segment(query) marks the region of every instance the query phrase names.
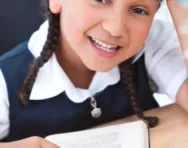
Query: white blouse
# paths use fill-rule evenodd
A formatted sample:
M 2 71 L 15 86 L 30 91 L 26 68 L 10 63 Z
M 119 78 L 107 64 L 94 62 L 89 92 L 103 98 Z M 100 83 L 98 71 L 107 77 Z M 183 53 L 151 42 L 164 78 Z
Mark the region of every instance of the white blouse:
M 154 80 L 158 87 L 160 93 L 164 93 L 165 94 L 174 101 L 175 101 L 178 90 L 181 85 L 187 78 L 187 74 L 186 67 L 184 63 L 182 52 L 180 46 L 175 29 L 171 20 L 170 19 L 169 12 L 162 12 L 168 10 L 163 5 L 160 10 L 157 14 L 155 18 L 149 35 L 146 42 L 145 47 L 134 57 L 134 62 L 145 52 L 145 62 L 147 71 L 150 77 Z M 117 66 L 108 72 L 97 72 L 94 77 L 88 89 L 75 88 L 66 74 L 62 69 L 58 63 L 55 54 L 54 54 L 46 64 L 41 68 L 39 72 L 31 93 L 30 100 L 40 100 L 50 98 L 59 94 L 65 91 L 70 100 L 76 103 L 81 103 L 87 98 L 105 89 L 107 86 L 116 84 L 120 79 L 119 69 Z M 0 71 L 0 139 L 1 139 L 7 136 L 9 132 L 9 127 L 10 123 L 9 118 L 9 105 L 7 88 L 5 80 L 1 70 Z M 30 51 L 34 57 L 38 57 L 41 51 L 46 39 L 47 34 L 48 22 L 46 21 L 31 37 L 29 41 L 28 47 Z M 47 79 L 49 81 L 44 81 Z

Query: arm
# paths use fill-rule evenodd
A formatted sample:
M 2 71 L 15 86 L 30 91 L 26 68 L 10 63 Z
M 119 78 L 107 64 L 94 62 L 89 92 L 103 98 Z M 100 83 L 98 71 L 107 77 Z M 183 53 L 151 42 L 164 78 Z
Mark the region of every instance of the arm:
M 181 86 L 177 94 L 176 99 L 176 103 L 180 105 L 180 106 L 188 112 L 188 80 L 185 80 Z
M 184 58 L 186 58 L 184 62 L 185 62 L 187 69 L 188 69 L 188 33 L 188 1 L 185 0 L 184 3 L 185 4 L 177 3 L 177 1 L 173 0 L 168 0 L 167 3 L 169 9 L 172 17 L 173 19 L 174 24 L 180 41 L 180 45 L 182 50 L 186 57 Z M 183 82 L 183 83 L 178 91 L 176 98 L 176 102 L 188 112 L 188 80 L 187 80 Z

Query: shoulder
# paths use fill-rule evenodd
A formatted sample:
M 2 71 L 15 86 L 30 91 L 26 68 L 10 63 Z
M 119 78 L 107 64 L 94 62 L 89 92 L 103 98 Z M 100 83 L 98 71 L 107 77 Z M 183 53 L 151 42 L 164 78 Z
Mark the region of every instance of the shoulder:
M 172 22 L 168 21 L 164 21 L 159 19 L 154 21 L 149 35 L 147 41 L 146 40 L 145 51 L 146 65 L 150 65 L 146 67 L 151 67 L 149 68 L 150 70 L 148 71 L 152 71 L 151 70 L 150 68 L 155 67 L 156 64 L 159 63 L 160 60 L 166 60 L 175 56 L 182 56 L 182 53 L 179 40 L 174 26 Z
M 9 51 L 1 56 L 0 58 L 0 62 L 4 61 L 9 60 L 18 56 L 24 53 L 24 51 L 25 53 L 28 48 L 27 46 L 28 44 L 27 40 L 26 42 L 24 42 L 18 45 L 14 48 Z
M 176 95 L 182 83 L 186 78 L 187 80 L 187 73 L 180 44 L 178 36 L 174 26 L 172 22 L 168 21 L 164 21 L 159 19 L 160 20 L 155 20 L 152 27 L 151 32 L 148 38 L 145 51 L 145 62 L 146 68 L 148 73 L 157 84 L 160 93 L 164 93 L 174 100 L 175 100 Z
M 33 57 L 33 56 L 30 52 L 28 48 L 28 42 L 26 42 L 28 41 L 24 42 L 20 44 L 11 50 L 0 57 L 0 67 L 2 71 L 5 69 L 9 68 L 8 66 L 12 67 L 10 68 L 15 68 L 22 65 L 23 64 L 28 62 L 25 61 L 32 61 Z
M 154 45 L 156 46 L 162 44 L 168 40 L 168 41 L 172 41 L 176 39 L 177 39 L 177 34 L 174 26 L 172 22 L 166 22 L 162 20 L 154 20 L 154 21 L 151 27 L 149 35 L 147 39 L 147 44 L 151 45 L 150 46 Z
M 5 80 L 8 86 L 13 84 L 13 80 L 14 82 L 21 81 L 24 77 L 25 73 L 27 70 L 29 66 L 32 62 L 34 58 L 32 54 L 30 52 L 27 46 L 29 45 L 27 44 L 29 43 L 25 42 L 17 46 L 13 49 L 6 53 L 2 56 L 0 58 L 0 68 L 4 77 Z

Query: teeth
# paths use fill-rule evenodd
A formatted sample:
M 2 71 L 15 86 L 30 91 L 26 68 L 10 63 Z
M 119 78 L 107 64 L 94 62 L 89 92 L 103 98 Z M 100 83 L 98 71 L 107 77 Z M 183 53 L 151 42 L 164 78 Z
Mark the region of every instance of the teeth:
M 93 41 L 98 44 L 105 48 L 112 49 L 117 48 L 119 46 L 110 45 L 103 42 L 94 38 L 92 38 Z
M 111 45 L 107 45 L 107 48 L 112 48 L 112 46 Z
M 112 49 L 106 48 L 96 43 L 95 44 L 97 48 L 106 52 L 112 53 L 117 51 L 115 50 L 117 49 L 113 48 Z
M 107 46 L 107 44 L 103 43 L 102 42 L 102 46 L 106 48 Z

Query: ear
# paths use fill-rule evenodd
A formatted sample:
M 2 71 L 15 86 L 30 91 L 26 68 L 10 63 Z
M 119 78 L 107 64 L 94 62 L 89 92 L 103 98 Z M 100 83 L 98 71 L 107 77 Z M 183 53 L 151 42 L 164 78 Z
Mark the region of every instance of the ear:
M 62 9 L 61 4 L 61 0 L 49 0 L 49 7 L 51 12 L 55 14 L 57 14 L 61 12 L 61 7 Z

